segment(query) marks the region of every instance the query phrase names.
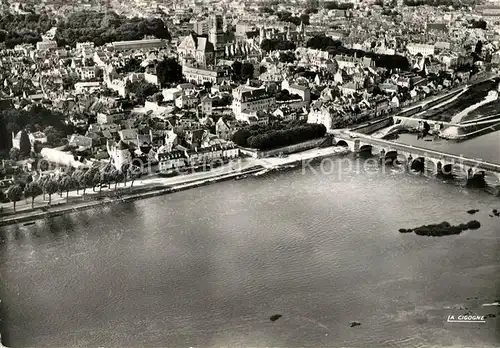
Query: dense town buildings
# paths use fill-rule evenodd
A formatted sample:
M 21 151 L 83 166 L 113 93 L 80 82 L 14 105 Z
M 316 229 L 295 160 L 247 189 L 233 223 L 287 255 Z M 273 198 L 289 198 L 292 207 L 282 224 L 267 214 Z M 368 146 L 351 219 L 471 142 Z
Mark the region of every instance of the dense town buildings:
M 329 130 L 383 115 L 449 88 L 465 83 L 473 76 L 488 71 L 498 71 L 500 64 L 500 38 L 496 31 L 499 21 L 487 7 L 443 11 L 439 7 L 421 6 L 408 7 L 403 3 L 392 4 L 390 10 L 374 4 L 352 3 L 347 10 L 319 8 L 306 14 L 305 8 L 287 3 L 268 8 L 257 4 L 249 6 L 232 2 L 230 6 L 217 6 L 212 10 L 186 3 L 157 4 L 153 12 L 146 2 L 133 2 L 126 7 L 115 4 L 121 13 L 159 20 L 165 25 L 162 35 L 145 35 L 136 39 L 118 36 L 105 42 L 84 35 L 71 45 L 61 44 L 58 27 L 51 24 L 36 43 L 19 42 L 0 53 L 1 85 L 0 92 L 5 103 L 20 110 L 42 107 L 68 116 L 65 122 L 73 127 L 70 134 L 58 133 L 56 143 L 49 129 L 25 129 L 31 142 L 59 149 L 65 162 L 68 151 L 85 150 L 88 160 L 111 160 L 117 168 L 141 156 L 155 159 L 162 169 L 191 165 L 190 156 L 202 158 L 219 158 L 215 144 L 229 148 L 234 134 L 246 125 L 282 123 L 300 120 L 323 124 Z M 6 146 L 20 149 L 21 129 L 16 129 Z M 4 11 L 18 13 L 23 7 L 12 6 Z M 486 27 L 480 21 L 483 13 L 488 13 Z M 98 12 L 103 9 L 96 5 L 89 8 Z M 47 152 L 53 160 L 57 152 Z M 67 16 L 56 11 L 54 15 Z

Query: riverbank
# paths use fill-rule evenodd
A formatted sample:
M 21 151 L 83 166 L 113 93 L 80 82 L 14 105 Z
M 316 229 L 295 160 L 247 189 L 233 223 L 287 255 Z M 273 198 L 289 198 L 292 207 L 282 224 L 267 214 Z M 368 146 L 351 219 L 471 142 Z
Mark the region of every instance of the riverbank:
M 258 159 L 250 158 L 245 158 L 236 163 L 232 163 L 207 172 L 194 173 L 170 178 L 154 177 L 136 181 L 135 187 L 123 187 L 113 191 L 104 191 L 100 193 L 90 192 L 83 197 L 75 191 L 68 193 L 72 201 L 66 202 L 66 198 L 54 195 L 52 207 L 47 207 L 46 202 L 37 202 L 35 209 L 31 209 L 31 206 L 18 209 L 16 213 L 2 217 L 0 221 L 0 227 L 20 223 L 27 223 L 41 219 L 49 218 L 79 211 L 91 209 L 96 207 L 148 198 L 180 191 L 230 179 L 242 178 L 248 175 L 267 172 L 284 168 L 294 167 L 305 161 L 319 160 L 326 157 L 345 154 L 348 150 L 332 146 L 325 148 L 317 148 L 291 154 L 286 157 L 271 157 Z M 3 209 L 9 209 L 5 204 Z
M 0 227 L 3 226 L 21 223 L 25 223 L 47 218 L 63 215 L 69 213 L 95 208 L 95 207 L 138 200 L 176 192 L 235 178 L 242 175 L 248 175 L 262 171 L 265 167 L 258 165 L 257 165 L 240 170 L 236 170 L 228 173 L 215 173 L 202 179 L 192 179 L 186 176 L 184 181 L 178 184 L 170 185 L 164 183 L 163 185 L 151 183 L 156 179 L 148 180 L 148 184 L 119 189 L 110 196 L 89 195 L 85 197 L 79 197 L 85 201 L 78 202 L 61 203 L 50 208 L 45 207 L 45 211 L 29 210 L 26 212 L 20 212 L 0 219 Z

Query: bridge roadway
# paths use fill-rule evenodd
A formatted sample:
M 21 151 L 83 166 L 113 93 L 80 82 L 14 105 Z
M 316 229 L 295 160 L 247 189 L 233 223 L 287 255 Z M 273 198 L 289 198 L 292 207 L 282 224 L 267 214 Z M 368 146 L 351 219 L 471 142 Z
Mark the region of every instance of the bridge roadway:
M 384 149 L 386 153 L 390 151 L 399 151 L 425 158 L 430 158 L 447 163 L 454 163 L 474 168 L 476 170 L 485 170 L 497 173 L 500 173 L 500 165 L 494 163 L 483 161 L 480 159 L 465 158 L 465 157 L 419 147 L 397 143 L 385 140 L 373 138 L 367 135 L 353 132 L 346 131 L 337 135 L 338 142 L 342 140 L 346 141 L 350 148 L 355 151 L 354 144 L 356 138 L 360 140 L 358 152 L 364 145 L 370 145 L 379 147 Z

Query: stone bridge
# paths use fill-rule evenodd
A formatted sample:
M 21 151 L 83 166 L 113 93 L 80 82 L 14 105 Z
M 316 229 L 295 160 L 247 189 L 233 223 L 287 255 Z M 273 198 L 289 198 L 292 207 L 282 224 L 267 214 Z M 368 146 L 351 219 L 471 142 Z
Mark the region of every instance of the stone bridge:
M 371 154 L 374 149 L 379 153 L 381 158 L 387 163 L 392 163 L 398 158 L 403 157 L 408 166 L 414 170 L 423 172 L 426 171 L 432 172 L 437 175 L 451 175 L 458 169 L 462 171 L 468 180 L 483 180 L 486 173 L 496 176 L 498 182 L 500 182 L 500 165 L 476 159 L 468 158 L 438 151 L 402 144 L 380 139 L 373 138 L 367 135 L 348 131 L 335 135 L 336 146 L 343 146 L 347 147 L 353 152 L 359 154 Z

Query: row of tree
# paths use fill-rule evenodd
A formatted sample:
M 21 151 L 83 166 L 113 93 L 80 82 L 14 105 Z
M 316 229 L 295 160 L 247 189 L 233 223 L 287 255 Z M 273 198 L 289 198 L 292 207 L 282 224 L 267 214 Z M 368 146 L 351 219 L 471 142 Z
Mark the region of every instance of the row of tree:
M 294 128 L 281 130 L 277 130 L 266 133 L 253 136 L 247 139 L 248 146 L 252 148 L 256 148 L 260 150 L 268 150 L 290 145 L 322 137 L 326 134 L 326 127 L 321 124 L 307 124 Z
M 234 133 L 232 139 L 238 146 L 256 148 L 262 150 L 267 150 L 290 145 L 317 138 L 322 137 L 326 134 L 326 129 L 324 125 L 312 124 L 308 124 L 303 121 L 296 120 L 288 123 L 289 124 L 277 123 L 271 124 L 266 126 L 254 125 L 241 129 Z
M 79 195 L 81 190 L 83 195 L 85 195 L 87 188 L 92 188 L 94 192 L 101 191 L 103 186 L 107 186 L 110 190 L 112 184 L 114 184 L 114 190 L 117 190 L 118 183 L 123 183 L 127 186 L 127 180 L 131 181 L 131 187 L 133 187 L 134 180 L 140 176 L 140 168 L 132 166 L 127 167 L 122 170 L 117 170 L 109 164 L 103 167 L 96 166 L 86 169 L 71 170 L 66 173 L 53 177 L 45 176 L 34 182 L 30 176 L 26 183 L 15 183 L 9 187 L 4 195 L 0 190 L 0 202 L 6 198 L 13 203 L 14 213 L 16 210 L 16 203 L 23 198 L 27 201 L 31 198 L 31 205 L 34 209 L 35 198 L 43 195 L 43 200 L 48 199 L 49 206 L 52 200 L 52 196 L 57 193 L 62 197 L 64 192 L 66 195 L 66 201 L 68 201 L 70 191 L 76 190 Z

